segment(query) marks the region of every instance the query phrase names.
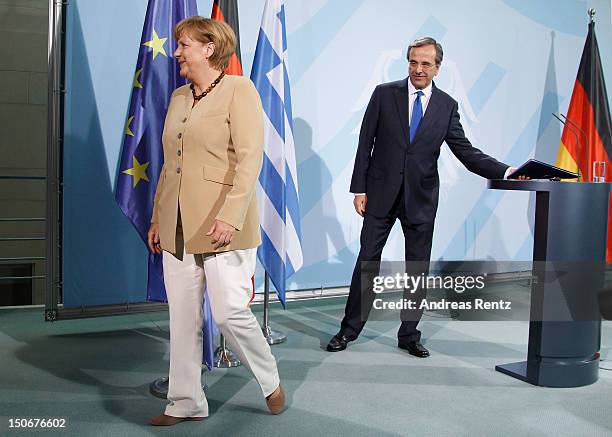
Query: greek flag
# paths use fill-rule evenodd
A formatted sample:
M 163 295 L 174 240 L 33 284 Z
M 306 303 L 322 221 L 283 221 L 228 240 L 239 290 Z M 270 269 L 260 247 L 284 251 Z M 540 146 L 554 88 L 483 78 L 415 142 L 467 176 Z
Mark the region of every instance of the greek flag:
M 280 300 L 285 306 L 285 292 L 286 280 L 303 265 L 300 224 L 297 177 L 290 89 L 287 68 L 287 43 L 285 21 L 285 9 L 283 0 L 266 0 L 251 73 L 251 78 L 260 94 L 264 111 L 264 158 L 257 189 L 262 231 L 262 244 L 258 250 L 258 257 L 276 289 Z

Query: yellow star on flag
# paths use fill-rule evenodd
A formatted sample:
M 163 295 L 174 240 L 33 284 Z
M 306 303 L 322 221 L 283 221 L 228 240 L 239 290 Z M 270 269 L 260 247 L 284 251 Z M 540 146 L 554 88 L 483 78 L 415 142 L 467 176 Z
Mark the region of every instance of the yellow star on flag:
M 164 47 L 163 47 L 167 39 L 168 38 L 159 38 L 155 30 L 153 30 L 153 39 L 142 44 L 152 48 L 153 54 L 153 59 L 155 59 L 157 55 L 161 53 L 163 55 L 167 57 Z
M 134 118 L 134 116 L 130 116 L 127 121 L 125 128 L 125 134 L 130 136 L 134 136 L 134 134 L 131 129 L 130 126 Z
M 133 188 L 135 188 L 141 179 L 149 182 L 148 176 L 147 176 L 146 172 L 149 162 L 142 164 L 139 163 L 135 156 L 133 156 L 133 167 L 122 172 L 125 174 L 131 175 L 133 178 Z
M 138 70 L 137 70 L 134 77 L 133 82 L 133 87 L 142 89 L 143 87 L 142 83 L 140 82 L 139 81 L 139 77 L 142 72 L 143 69 L 142 68 Z

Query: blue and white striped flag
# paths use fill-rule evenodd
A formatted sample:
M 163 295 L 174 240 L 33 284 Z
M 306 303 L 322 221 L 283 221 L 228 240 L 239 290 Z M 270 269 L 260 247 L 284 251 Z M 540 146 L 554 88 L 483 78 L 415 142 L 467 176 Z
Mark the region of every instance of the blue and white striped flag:
M 258 250 L 258 257 L 276 289 L 279 298 L 285 306 L 285 281 L 303 265 L 300 224 L 296 161 L 293 134 L 293 124 L 291 104 L 291 96 L 287 68 L 287 44 L 285 20 L 285 9 L 283 0 L 266 0 L 251 73 L 251 77 L 261 97 L 264 111 L 264 158 L 257 189 L 262 231 L 262 244 Z

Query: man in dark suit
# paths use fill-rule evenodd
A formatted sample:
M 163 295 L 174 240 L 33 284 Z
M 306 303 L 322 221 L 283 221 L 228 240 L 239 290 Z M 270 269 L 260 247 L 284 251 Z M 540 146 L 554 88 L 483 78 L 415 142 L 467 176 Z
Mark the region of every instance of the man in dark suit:
M 438 204 L 439 182 L 437 163 L 442 143 L 446 142 L 454 154 L 470 171 L 488 179 L 506 178 L 514 169 L 498 161 L 472 146 L 464 134 L 458 111 L 458 103 L 447 94 L 435 87 L 432 80 L 438 73 L 443 56 L 442 47 L 432 38 L 417 39 L 408 49 L 409 78 L 376 86 L 363 118 L 350 189 L 354 196 L 354 208 L 364 218 L 360 241 L 361 248 L 353 274 L 348 298 L 340 330 L 329 342 L 326 350 L 333 352 L 344 350 L 349 342 L 357 338 L 364 326 L 374 299 L 371 279 L 377 274 L 384 245 L 396 219 L 400 220 L 405 240 L 405 259 L 408 265 L 429 264 L 435 217 Z M 398 346 L 416 357 L 429 357 L 429 352 L 420 342 L 420 331 L 416 328 L 423 310 L 402 310 L 402 322 L 398 332 Z M 419 303 L 426 291 L 422 289 L 410 298 Z M 369 262 L 367 272 L 362 269 Z M 424 268 L 413 273 L 428 271 Z

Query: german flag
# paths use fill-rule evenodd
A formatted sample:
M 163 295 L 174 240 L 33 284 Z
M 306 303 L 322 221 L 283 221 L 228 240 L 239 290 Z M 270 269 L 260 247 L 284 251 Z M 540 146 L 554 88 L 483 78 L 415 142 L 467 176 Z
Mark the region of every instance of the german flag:
M 237 39 L 236 51 L 232 56 L 228 68 L 225 70 L 226 74 L 235 75 L 242 75 L 241 54 L 240 48 L 239 25 L 237 0 L 214 0 L 212 8 L 211 18 L 217 20 L 226 22 L 235 32 Z
M 611 181 L 612 171 L 612 132 L 609 107 L 603 71 L 593 21 L 588 26 L 588 32 L 573 91 L 556 163 L 558 166 L 574 172 L 580 170 L 582 181 L 593 182 L 593 162 L 602 161 L 606 163 L 605 176 L 605 181 Z M 608 263 L 612 262 L 612 203 L 609 211 L 608 238 L 606 258 Z

